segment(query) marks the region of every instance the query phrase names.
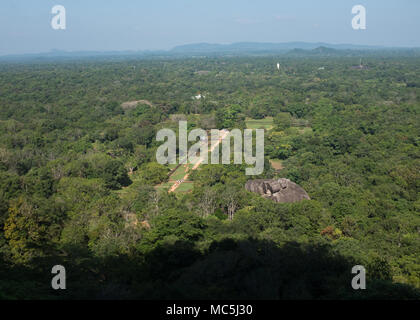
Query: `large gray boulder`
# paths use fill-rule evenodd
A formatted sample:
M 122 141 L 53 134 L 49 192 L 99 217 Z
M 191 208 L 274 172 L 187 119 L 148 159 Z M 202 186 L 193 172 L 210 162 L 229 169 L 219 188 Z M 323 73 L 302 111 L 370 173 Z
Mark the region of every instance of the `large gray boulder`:
M 307 200 L 311 200 L 309 196 L 303 188 L 288 179 L 282 178 L 276 180 L 268 179 L 263 179 L 249 180 L 245 186 L 246 190 L 260 194 L 264 197 L 280 203 L 295 202 L 307 199 Z

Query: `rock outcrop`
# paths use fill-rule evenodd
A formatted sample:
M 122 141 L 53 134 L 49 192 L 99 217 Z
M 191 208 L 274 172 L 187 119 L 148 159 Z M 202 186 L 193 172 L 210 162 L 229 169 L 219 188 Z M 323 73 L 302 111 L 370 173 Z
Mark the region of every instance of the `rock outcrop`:
M 295 202 L 307 199 L 310 200 L 310 198 L 304 189 L 298 185 L 288 179 L 281 178 L 277 180 L 263 179 L 249 180 L 245 186 L 246 190 L 260 194 L 264 197 L 280 203 Z

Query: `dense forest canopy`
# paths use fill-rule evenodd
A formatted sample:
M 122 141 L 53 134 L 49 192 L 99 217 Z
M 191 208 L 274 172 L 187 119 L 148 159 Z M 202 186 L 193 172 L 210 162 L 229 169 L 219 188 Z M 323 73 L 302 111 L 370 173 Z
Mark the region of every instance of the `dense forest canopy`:
M 80 60 L 0 64 L 0 298 L 211 298 L 323 299 L 327 298 L 420 298 L 420 57 L 378 54 L 362 60 L 366 68 L 357 69 L 359 57 L 321 56 L 222 57 L 162 59 Z M 178 120 L 187 120 L 190 128 L 247 128 L 251 120 L 254 125 L 265 122 L 265 172 L 259 177 L 246 176 L 243 165 L 203 165 L 191 173 L 190 189 L 168 194 L 166 187 L 172 167 L 156 163 L 156 132 L 162 128 L 177 128 Z M 296 203 L 276 203 L 244 190 L 248 179 L 285 177 L 301 185 L 312 199 Z M 57 264 L 67 266 L 68 291 L 51 291 L 51 267 Z M 368 290 L 354 291 L 351 287 L 351 267 L 358 264 L 366 266 Z M 281 170 L 269 164 L 281 162 Z

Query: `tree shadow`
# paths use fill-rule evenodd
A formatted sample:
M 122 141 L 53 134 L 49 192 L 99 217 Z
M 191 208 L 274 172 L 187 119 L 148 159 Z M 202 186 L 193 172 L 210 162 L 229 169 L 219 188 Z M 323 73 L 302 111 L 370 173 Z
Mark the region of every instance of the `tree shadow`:
M 196 249 L 193 242 L 179 241 L 171 245 L 161 245 L 146 254 L 136 254 L 99 259 L 79 252 L 73 256 L 42 259 L 36 262 L 37 267 L 29 268 L 8 266 L 4 262 L 0 264 L 0 298 L 5 299 L 144 299 L 148 300 L 161 299 L 175 300 L 202 299 L 244 299 L 248 300 L 307 299 L 420 299 L 420 291 L 412 287 L 381 279 L 371 279 L 367 271 L 367 290 L 353 290 L 351 286 L 352 268 L 357 263 L 334 252 L 327 246 L 289 242 L 279 247 L 272 242 L 251 239 L 243 240 L 226 239 L 222 241 L 213 242 L 205 252 L 201 252 Z M 51 290 L 51 267 L 57 263 L 66 266 L 67 290 Z

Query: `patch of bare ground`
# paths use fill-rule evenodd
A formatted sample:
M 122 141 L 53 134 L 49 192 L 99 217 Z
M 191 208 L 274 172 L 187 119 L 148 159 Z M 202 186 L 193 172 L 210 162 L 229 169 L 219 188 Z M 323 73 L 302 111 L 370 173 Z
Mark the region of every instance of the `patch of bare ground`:
M 176 122 L 182 121 L 186 121 L 187 120 L 187 116 L 184 114 L 171 114 L 169 117 L 171 121 Z
M 210 71 L 204 70 L 198 70 L 200 71 L 196 71 L 195 74 L 200 75 L 206 75 L 210 73 Z
M 147 105 L 151 107 L 153 107 L 153 105 L 150 101 L 146 100 L 137 100 L 135 101 L 130 101 L 122 103 L 121 106 L 124 110 L 127 110 L 135 108 L 138 104 L 143 104 Z
M 279 160 L 270 160 L 270 163 L 273 169 L 277 171 L 279 171 L 283 169 L 284 168 L 281 161 Z

